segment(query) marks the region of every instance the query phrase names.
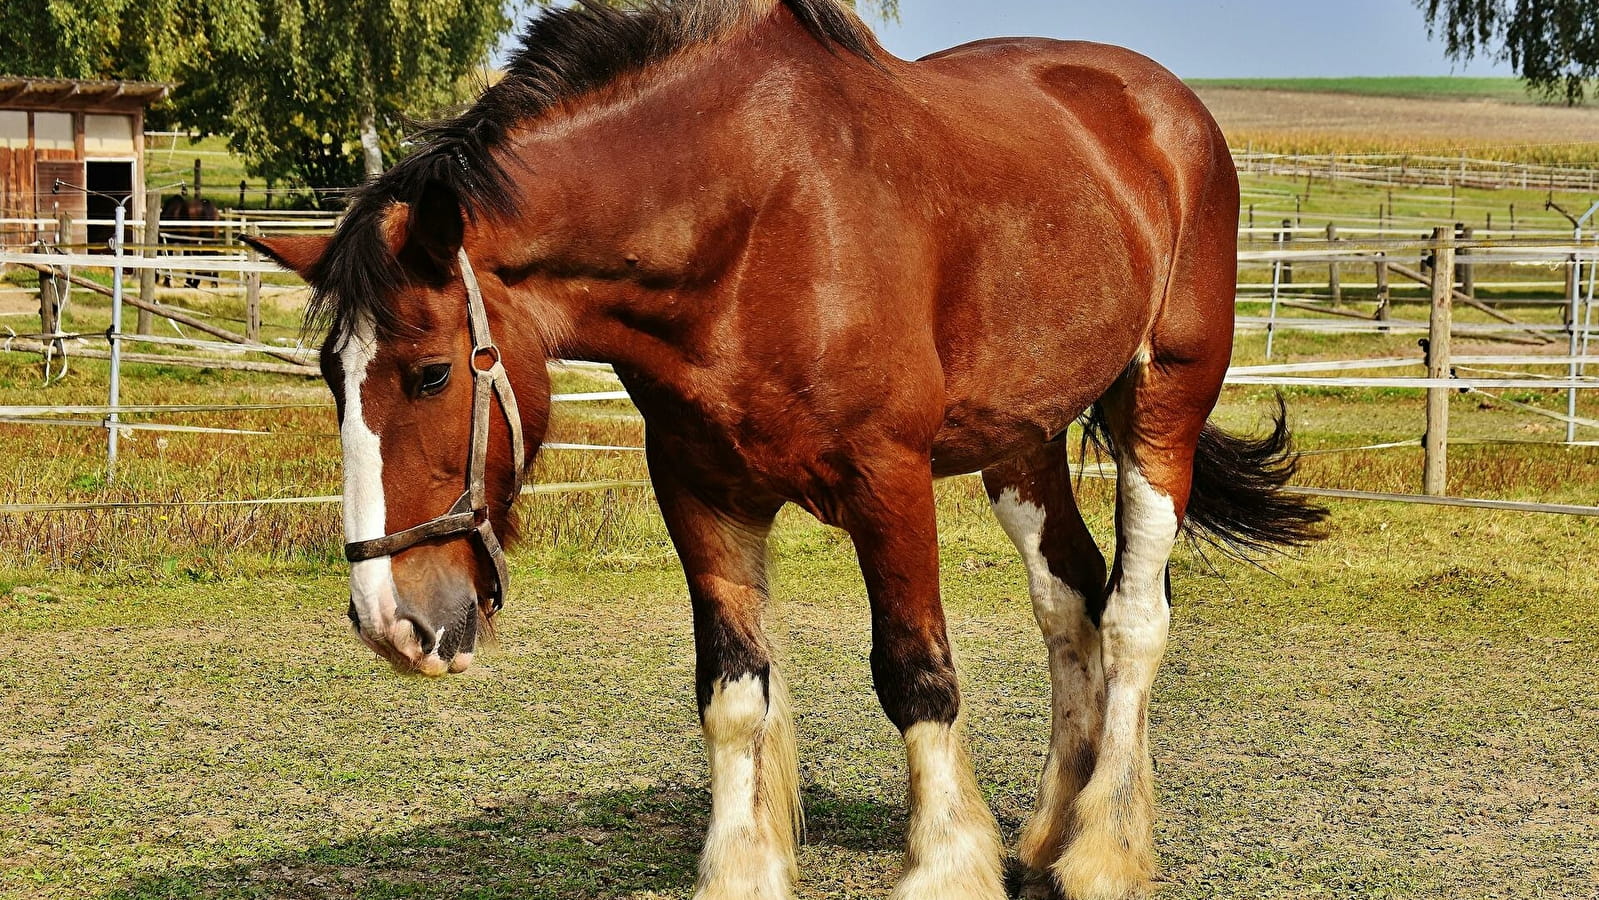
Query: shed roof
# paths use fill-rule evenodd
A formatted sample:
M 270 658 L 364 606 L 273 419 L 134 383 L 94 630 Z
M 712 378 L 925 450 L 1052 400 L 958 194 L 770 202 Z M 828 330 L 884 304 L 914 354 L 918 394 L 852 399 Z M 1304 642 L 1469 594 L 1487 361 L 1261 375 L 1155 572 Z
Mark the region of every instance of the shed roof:
M 0 75 L 0 108 L 48 110 L 109 110 L 132 111 L 144 108 L 167 97 L 173 86 L 165 83 L 111 80 L 66 79 Z

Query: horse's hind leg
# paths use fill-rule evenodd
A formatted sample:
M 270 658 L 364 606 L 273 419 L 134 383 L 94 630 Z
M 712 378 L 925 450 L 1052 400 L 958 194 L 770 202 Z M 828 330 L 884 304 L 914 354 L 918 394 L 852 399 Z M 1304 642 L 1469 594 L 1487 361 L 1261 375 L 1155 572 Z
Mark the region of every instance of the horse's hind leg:
M 1105 687 L 1104 721 L 1094 773 L 1075 801 L 1077 831 L 1053 869 L 1059 884 L 1073 900 L 1121 900 L 1145 889 L 1153 873 L 1153 781 L 1147 737 L 1147 714 L 1153 680 L 1165 648 L 1170 618 L 1168 562 L 1187 508 L 1199 434 L 1219 392 L 1226 365 L 1229 333 L 1196 336 L 1183 355 L 1161 355 L 1159 348 L 1135 363 L 1099 404 L 1113 444 L 1117 465 L 1117 548 L 1100 629 Z
M 1056 441 L 983 471 L 983 477 L 995 514 L 1023 557 L 1027 569 L 1034 613 L 1047 646 L 1052 698 L 1051 742 L 1040 779 L 1036 809 L 1021 834 L 1016 855 L 1022 868 L 1022 898 L 1051 897 L 1050 870 L 1078 828 L 1071 805 L 1094 771 L 1102 719 L 1103 690 L 1098 623 L 1104 600 L 1106 565 L 1074 502 L 1064 441 Z
M 712 806 L 695 895 L 698 900 L 787 900 L 796 874 L 796 831 L 800 813 L 795 745 L 786 691 L 774 668 L 761 623 L 766 603 L 766 540 L 775 508 L 734 516 L 706 505 L 676 482 L 652 452 L 651 471 L 661 509 L 684 568 L 693 605 L 697 668 L 697 697 L 709 759 Z

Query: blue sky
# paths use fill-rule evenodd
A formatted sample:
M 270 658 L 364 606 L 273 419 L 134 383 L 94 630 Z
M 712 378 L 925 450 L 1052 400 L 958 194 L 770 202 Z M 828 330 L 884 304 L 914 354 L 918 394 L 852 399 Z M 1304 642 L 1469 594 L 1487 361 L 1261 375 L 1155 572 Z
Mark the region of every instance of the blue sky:
M 1480 59 L 1464 66 L 1447 60 L 1441 44 L 1429 39 L 1423 15 L 1411 0 L 1066 0 L 900 0 L 899 22 L 885 22 L 870 15 L 873 0 L 857 0 L 888 50 L 902 57 L 915 58 L 950 46 L 987 37 L 1023 35 L 1092 40 L 1123 45 L 1155 58 L 1182 77 L 1315 77 L 1409 75 L 1513 76 L 1508 65 Z M 495 60 L 501 64 L 516 44 L 522 21 L 502 43 Z
M 1479 59 L 1466 67 L 1448 61 L 1439 42 L 1430 41 L 1422 14 L 1410 0 L 1105 0 L 900 0 L 900 22 L 886 23 L 872 19 L 882 41 L 896 55 L 912 58 L 952 45 L 990 36 L 1030 35 L 1093 40 L 1124 45 L 1153 57 L 1183 77 L 1310 77 L 1364 75 L 1512 75 L 1508 67 Z

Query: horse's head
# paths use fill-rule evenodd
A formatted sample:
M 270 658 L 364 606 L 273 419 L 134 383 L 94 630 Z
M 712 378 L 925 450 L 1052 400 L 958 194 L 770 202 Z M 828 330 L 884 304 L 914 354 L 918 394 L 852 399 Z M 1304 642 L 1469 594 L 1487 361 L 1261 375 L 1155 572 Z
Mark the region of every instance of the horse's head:
M 490 272 L 474 273 L 461 207 L 448 191 L 425 191 L 415 203 L 390 202 L 363 218 L 353 212 L 334 237 L 291 237 L 253 240 L 252 245 L 305 278 L 334 318 L 321 353 L 321 370 L 337 404 L 342 445 L 346 555 L 352 561 L 349 616 L 363 642 L 400 669 L 435 676 L 469 667 L 480 629 L 495 614 L 506 587 L 500 545 L 514 534 L 510 513 L 524 473 L 545 433 L 550 397 L 545 351 L 534 327 L 510 319 L 503 285 Z

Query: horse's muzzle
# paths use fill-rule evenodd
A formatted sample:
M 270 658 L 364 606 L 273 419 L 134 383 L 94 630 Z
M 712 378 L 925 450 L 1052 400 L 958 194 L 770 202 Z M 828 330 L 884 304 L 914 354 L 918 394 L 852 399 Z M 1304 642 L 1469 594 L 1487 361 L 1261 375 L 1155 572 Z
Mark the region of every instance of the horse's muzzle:
M 466 671 L 473 661 L 479 626 L 478 603 L 473 599 L 448 606 L 455 612 L 440 616 L 430 615 L 425 610 L 398 603 L 394 620 L 369 623 L 361 621 L 353 601 L 347 613 L 357 635 L 366 645 L 400 672 L 434 677 Z

